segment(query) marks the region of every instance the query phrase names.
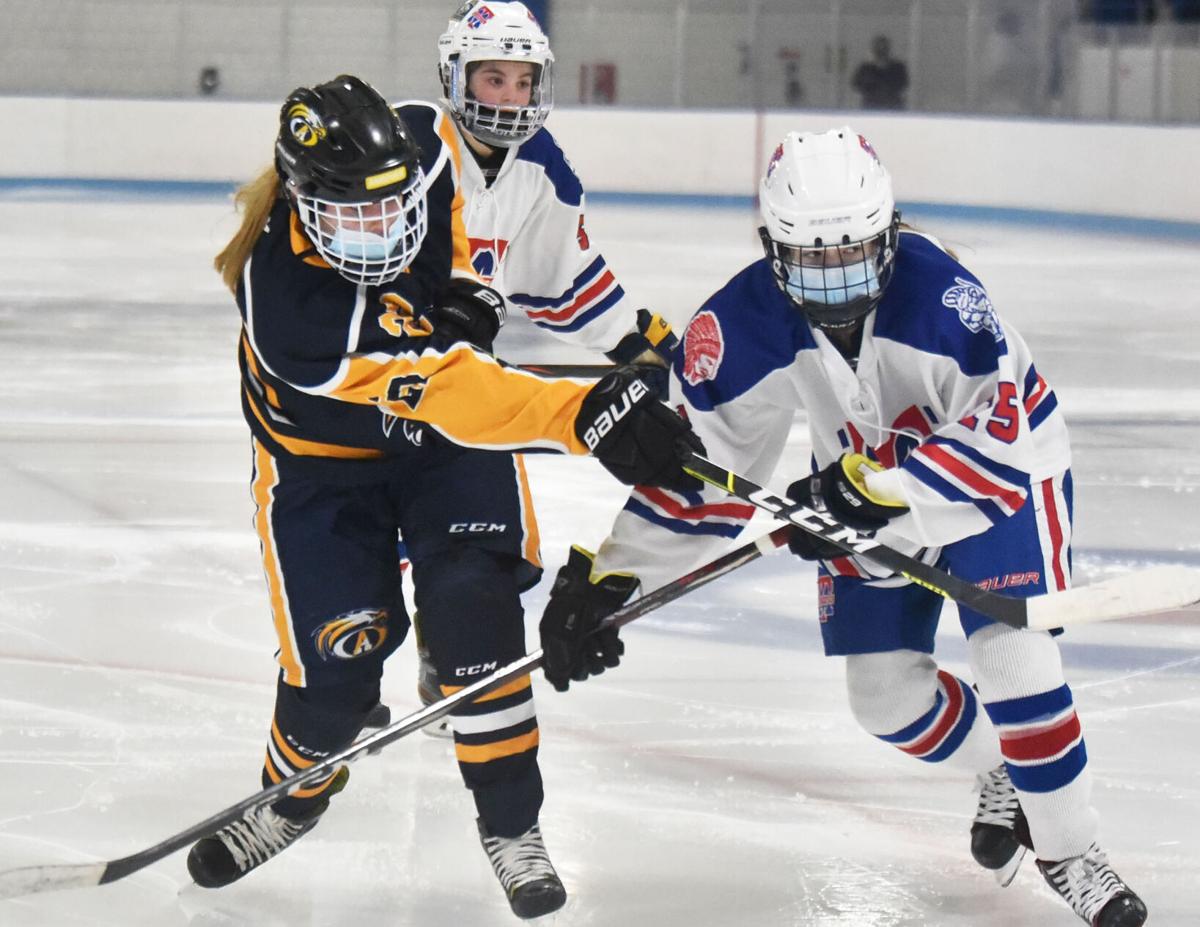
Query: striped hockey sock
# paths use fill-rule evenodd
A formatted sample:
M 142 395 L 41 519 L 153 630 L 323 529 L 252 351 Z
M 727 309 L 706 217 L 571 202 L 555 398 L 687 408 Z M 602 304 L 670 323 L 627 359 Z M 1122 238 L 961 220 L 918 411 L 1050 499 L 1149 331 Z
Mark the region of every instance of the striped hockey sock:
M 1077 855 L 1087 848 L 1096 836 L 1096 816 L 1090 805 L 1091 785 L 1086 746 L 1069 687 L 1064 683 L 1056 688 L 1028 696 L 985 703 L 985 707 L 999 733 L 1002 752 L 1009 775 L 1027 815 L 1034 844 L 1040 858 L 1055 860 Z
M 939 668 L 937 672 L 937 685 L 933 706 L 913 722 L 898 730 L 887 734 L 875 734 L 879 739 L 896 747 L 903 752 L 929 763 L 938 763 L 947 760 L 964 744 L 976 723 L 979 716 L 976 694 L 966 682 Z

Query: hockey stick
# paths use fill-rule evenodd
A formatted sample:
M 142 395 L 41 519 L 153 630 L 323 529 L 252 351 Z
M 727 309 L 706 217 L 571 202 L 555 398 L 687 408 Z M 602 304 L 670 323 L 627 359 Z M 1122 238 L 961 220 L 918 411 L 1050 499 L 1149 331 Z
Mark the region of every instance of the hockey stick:
M 616 369 L 618 365 L 610 364 L 522 364 L 518 365 L 521 370 L 549 377 L 560 377 L 590 379 L 597 379 Z
M 490 675 L 383 728 L 300 772 L 268 787 L 153 846 L 132 855 L 105 862 L 24 867 L 0 872 L 0 900 L 49 891 L 106 884 L 126 877 L 241 818 L 248 811 L 270 804 L 291 790 L 326 777 L 339 766 L 354 761 L 408 735 L 466 703 L 540 667 L 544 656 L 539 648 Z M 651 592 L 608 616 L 601 626 L 618 628 L 785 545 L 792 528 L 785 526 L 740 547 Z
M 1016 598 L 989 591 L 884 545 L 833 520 L 829 516 L 778 495 L 697 454 L 691 454 L 683 466 L 688 473 L 803 530 L 832 543 L 851 554 L 858 554 L 936 593 L 1012 627 L 1047 630 L 1073 624 L 1106 621 L 1200 605 L 1200 570 L 1168 565 L 1132 572 L 1089 585 L 1027 598 Z

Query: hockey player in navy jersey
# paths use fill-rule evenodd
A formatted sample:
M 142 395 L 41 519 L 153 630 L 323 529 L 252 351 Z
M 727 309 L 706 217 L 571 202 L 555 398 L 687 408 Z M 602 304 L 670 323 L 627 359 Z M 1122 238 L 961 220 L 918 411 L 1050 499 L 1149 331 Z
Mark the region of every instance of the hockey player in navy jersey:
M 417 605 L 435 622 L 446 659 L 465 670 L 455 679 L 461 688 L 477 674 L 520 657 L 525 651 L 519 591 L 533 573 L 523 498 L 492 491 L 521 479 L 512 451 L 523 449 L 592 454 L 626 483 L 646 479 L 684 485 L 680 447 L 699 443 L 632 367 L 621 367 L 595 385 L 543 379 L 495 360 L 489 347 L 504 318 L 504 300 L 471 273 L 452 156 L 426 106 L 395 110 L 361 79 L 346 76 L 292 93 L 281 108 L 275 165 L 239 193 L 244 223 L 215 262 L 241 309 L 240 359 L 243 408 L 253 439 L 252 493 L 279 652 L 276 702 L 262 775 L 264 785 L 278 782 L 350 744 L 378 699 L 383 660 L 403 641 L 408 627 L 394 551 L 398 530 L 408 539 Z M 455 737 L 460 770 L 476 804 L 481 842 L 517 916 L 535 917 L 561 907 L 566 895 L 546 852 L 537 823 L 543 790 L 537 763 L 538 729 L 527 675 L 461 710 Z M 188 856 L 189 871 L 200 886 L 219 887 L 240 878 L 310 830 L 349 776 L 345 768 L 197 842 Z
M 888 175 L 867 140 L 845 127 L 821 134 L 790 133 L 774 152 L 760 187 L 765 256 L 737 274 L 693 315 L 673 370 L 672 396 L 716 460 L 757 482 L 812 471 L 791 485 L 788 496 L 965 579 L 1015 595 L 1036 596 L 1070 584 L 1072 493 L 1068 434 L 1055 397 L 1019 334 L 997 316 L 984 285 L 934 239 L 900 224 Z M 1091 927 L 1138 927 L 1148 916 L 1142 900 L 1115 874 L 1099 844 L 1085 741 L 1052 635 L 1012 629 L 959 605 L 975 686 L 938 666 L 932 655 L 942 599 L 937 594 L 798 530 L 789 545 L 803 559 L 818 560 L 818 616 L 827 655 L 845 655 L 850 708 L 866 732 L 922 761 L 956 768 L 977 776 L 981 794 L 970 837 L 973 856 L 1007 885 L 1029 844 L 1047 881 Z M 577 548 L 559 574 L 541 623 L 546 677 L 559 688 L 617 662 L 623 647 L 614 630 L 587 637 L 600 618 L 624 602 L 637 582 L 652 590 L 715 554 L 746 525 L 754 509 L 706 487 L 702 493 L 636 488 L 592 565 Z M 807 414 L 813 461 L 783 459 L 789 428 L 801 407 Z
M 584 223 L 585 195 L 580 181 L 544 123 L 553 105 L 553 58 L 548 39 L 523 3 L 467 0 L 449 22 L 438 43 L 440 78 L 444 95 L 435 119 L 454 161 L 464 199 L 463 217 L 469 248 L 468 262 L 479 277 L 503 293 L 512 309 L 522 310 L 538 327 L 569 343 L 606 353 L 613 362 L 641 364 L 645 376 L 665 393 L 668 365 L 678 340 L 662 317 L 634 305 L 591 240 Z M 438 680 L 454 670 L 435 654 L 437 629 L 426 630 L 425 614 L 413 615 L 420 657 L 418 695 L 425 705 L 443 696 Z M 527 518 L 534 519 L 532 503 L 522 480 L 495 486 L 493 491 L 525 496 Z M 448 718 L 426 727 L 427 733 L 449 736 Z M 531 564 L 542 567 L 536 545 L 525 553 Z

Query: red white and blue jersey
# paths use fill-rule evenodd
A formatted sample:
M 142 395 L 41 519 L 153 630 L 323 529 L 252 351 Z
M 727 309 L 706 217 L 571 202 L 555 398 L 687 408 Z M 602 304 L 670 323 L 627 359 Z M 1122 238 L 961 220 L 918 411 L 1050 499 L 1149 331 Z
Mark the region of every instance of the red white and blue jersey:
M 1000 321 L 982 283 L 930 237 L 906 229 L 900 235 L 893 277 L 876 310 L 866 317 L 857 364 L 851 365 L 781 292 L 765 258 L 745 268 L 702 306 L 689 323 L 673 368 L 672 401 L 688 417 L 712 459 L 777 490 L 852 451 L 864 452 L 885 466 L 867 482 L 878 495 L 903 500 L 911 509 L 877 534 L 882 543 L 911 552 L 938 548 L 984 532 L 1024 506 L 1033 486 L 1064 473 L 1071 467 L 1067 430 L 1054 393 L 1038 371 L 1020 334 Z M 633 493 L 597 559 L 597 570 L 625 570 L 638 574 L 649 591 L 717 553 L 746 525 L 754 509 L 711 488 L 691 495 L 641 487 Z M 800 409 L 806 412 L 813 460 L 783 459 L 789 431 Z M 836 572 L 853 575 L 857 565 L 844 558 Z
M 489 187 L 460 130 L 453 133 L 454 159 L 465 204 L 463 215 L 470 247 L 470 264 L 477 275 L 504 294 L 512 309 L 522 310 L 537 326 L 570 343 L 598 351 L 612 351 L 625 334 L 636 328 L 636 312 L 602 255 L 592 243 L 585 226 L 585 194 L 581 182 L 550 132 L 543 128 L 521 144 L 508 149 L 498 173 Z M 453 122 L 443 104 L 447 120 Z

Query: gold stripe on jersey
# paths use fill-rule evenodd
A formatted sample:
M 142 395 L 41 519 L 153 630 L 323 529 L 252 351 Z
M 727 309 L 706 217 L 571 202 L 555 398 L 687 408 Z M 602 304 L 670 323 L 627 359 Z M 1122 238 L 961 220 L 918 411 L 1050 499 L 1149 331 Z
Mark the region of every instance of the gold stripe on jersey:
M 539 731 L 536 727 L 533 731 L 508 739 L 488 744 L 476 745 L 455 744 L 456 759 L 461 763 L 485 763 L 493 760 L 515 755 L 532 749 L 539 745 Z
M 515 454 L 514 461 L 516 468 L 521 501 L 521 509 L 525 542 L 523 554 L 524 559 L 539 569 L 543 566 L 540 556 L 540 534 L 530 487 L 522 454 Z
M 465 275 L 478 280 L 478 277 L 471 262 L 471 249 L 463 216 L 465 201 L 460 188 L 456 185 L 452 202 L 451 213 L 451 231 L 452 241 L 451 264 L 451 276 Z
M 531 684 L 531 677 L 527 674 L 473 700 L 474 704 L 500 699 L 517 693 L 529 688 Z M 455 686 L 441 685 L 441 689 L 444 696 L 449 696 L 461 690 L 465 686 Z
M 266 433 L 283 448 L 290 453 L 297 456 L 314 456 L 347 459 L 379 459 L 385 456 L 385 451 L 330 444 L 286 436 L 271 427 L 258 408 L 252 391 L 244 386 L 252 410 L 256 418 Z
M 287 436 L 273 428 L 259 408 L 254 391 L 243 385 L 250 407 L 261 426 L 279 445 L 293 455 L 329 457 L 348 459 L 379 459 L 385 455 L 382 450 L 331 444 Z M 258 362 L 247 336 L 243 330 L 242 345 L 249 372 L 262 387 L 269 403 L 277 410 L 283 411 L 277 395 L 271 386 L 261 379 Z
M 588 449 L 575 434 L 574 423 L 589 386 L 567 379 L 548 380 L 501 364 L 463 344 L 442 353 L 434 351 L 396 356 L 384 354 L 350 356 L 343 379 L 327 394 L 338 400 L 376 405 L 398 417 L 428 423 L 457 444 L 495 450 L 509 450 L 532 446 L 586 455 Z
M 452 122 L 438 106 L 435 110 L 435 130 L 451 156 L 454 168 L 452 177 L 454 191 L 451 207 L 451 276 L 466 275 L 477 279 L 477 275 L 471 263 L 471 250 L 464 220 L 465 199 L 461 190 L 461 156 L 457 131 Z
M 462 157 L 458 133 L 452 121 L 440 106 L 429 106 L 434 114 L 434 125 L 435 131 L 445 146 L 453 163 L 455 184 L 457 188 L 462 168 Z
M 290 209 L 289 214 L 290 243 L 294 255 L 303 257 L 304 262 L 313 266 L 328 269 L 332 269 L 330 265 L 321 257 L 310 240 L 305 233 L 298 214 L 294 209 Z
M 273 620 L 280 648 L 277 658 L 287 684 L 302 687 L 305 683 L 304 669 L 292 634 L 291 619 L 286 601 L 283 577 L 278 560 L 271 522 L 271 509 L 274 501 L 273 490 L 279 482 L 274 460 L 260 441 L 253 440 L 255 464 L 252 494 L 256 507 L 254 522 L 259 537 Z
M 258 360 L 252 349 L 246 332 L 243 329 L 242 346 L 250 373 L 262 388 L 267 401 L 276 411 L 282 411 L 282 406 L 275 388 L 263 380 L 259 371 Z

